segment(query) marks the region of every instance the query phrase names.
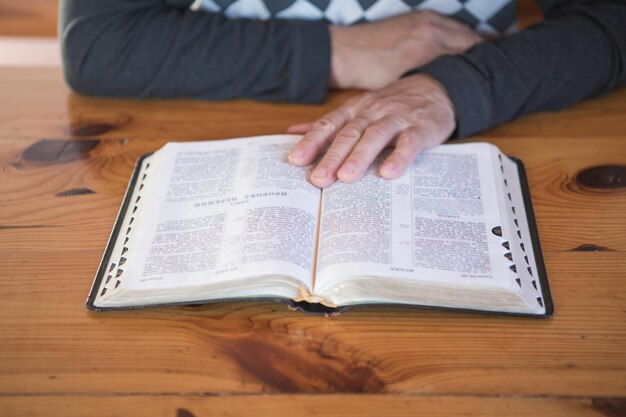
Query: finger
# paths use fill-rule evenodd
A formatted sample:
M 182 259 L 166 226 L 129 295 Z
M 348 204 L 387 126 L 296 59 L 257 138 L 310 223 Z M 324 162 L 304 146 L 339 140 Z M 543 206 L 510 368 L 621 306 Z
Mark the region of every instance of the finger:
M 455 30 L 446 30 L 444 36 L 437 37 L 437 41 L 441 48 L 444 48 L 449 53 L 457 53 L 466 51 L 478 43 L 482 41 L 482 38 L 470 28 L 464 26 Z
M 469 28 L 468 24 L 450 17 L 437 13 L 432 13 L 430 17 L 430 22 L 436 26 L 440 28 L 448 31 L 452 31 L 461 29 L 465 28 Z
M 366 116 L 361 115 L 356 117 L 346 124 L 343 128 L 339 130 L 322 159 L 311 174 L 311 180 L 317 187 L 326 187 L 332 184 L 337 178 L 336 172 L 362 136 L 364 132 L 373 121 Z
M 300 141 L 293 148 L 289 156 L 289 161 L 296 165 L 309 165 L 325 147 L 335 134 L 350 118 L 350 113 L 346 107 L 341 107 L 324 116 L 315 122 Z
M 482 38 L 470 28 L 465 28 L 457 32 L 450 32 L 450 34 L 443 39 L 446 48 L 455 53 L 464 52 L 471 48 L 478 43 L 482 42 Z
M 399 135 L 394 149 L 387 159 L 383 163 L 380 168 L 380 172 L 381 176 L 387 179 L 394 179 L 403 175 L 406 170 L 412 163 L 422 150 L 427 147 L 427 143 L 423 130 L 416 127 L 411 127 L 403 132 Z
M 406 122 L 401 118 L 397 116 L 388 115 L 379 120 L 366 129 L 361 139 L 338 171 L 338 178 L 345 182 L 353 182 L 363 177 L 369 167 L 380 153 L 406 126 Z
M 440 37 L 445 46 L 453 51 L 465 51 L 483 40 L 481 36 L 468 25 L 449 18 L 442 18 L 442 20 L 439 24 L 439 27 L 445 31 L 445 36 Z
M 444 31 L 445 35 L 440 37 L 444 45 L 452 50 L 463 51 L 482 41 L 482 37 L 469 25 L 446 16 L 443 16 L 438 14 L 434 14 L 430 18 L 433 25 Z
M 307 132 L 312 126 L 313 125 L 312 121 L 307 123 L 303 123 L 290 126 L 287 129 L 287 133 L 294 134 L 303 134 Z

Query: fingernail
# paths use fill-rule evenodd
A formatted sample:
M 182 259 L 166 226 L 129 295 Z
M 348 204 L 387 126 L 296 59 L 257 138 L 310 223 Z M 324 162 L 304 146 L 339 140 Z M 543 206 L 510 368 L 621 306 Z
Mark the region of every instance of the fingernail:
M 299 159 L 303 157 L 304 155 L 304 151 L 299 149 L 295 149 L 297 150 L 293 150 L 290 154 L 290 157 L 293 158 Z
M 312 172 L 311 176 L 319 178 L 325 178 L 327 175 L 327 170 L 324 168 L 317 168 Z
M 394 171 L 396 166 L 395 165 L 393 162 L 388 162 L 384 164 L 383 165 L 381 168 L 382 171 L 387 171 L 385 172 L 391 173 Z
M 350 175 L 354 173 L 354 166 L 352 163 L 348 163 L 343 166 L 342 165 L 341 171 L 343 174 L 347 174 Z

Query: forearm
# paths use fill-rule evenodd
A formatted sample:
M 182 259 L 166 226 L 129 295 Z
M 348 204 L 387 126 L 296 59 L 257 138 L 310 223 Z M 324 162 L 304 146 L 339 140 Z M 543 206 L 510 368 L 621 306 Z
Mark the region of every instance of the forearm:
M 77 91 L 93 95 L 166 98 L 183 96 L 217 100 L 243 97 L 267 100 L 306 102 L 323 101 L 328 83 L 330 49 L 328 30 L 323 22 L 312 22 L 276 20 L 264 22 L 242 19 L 230 20 L 218 14 L 191 11 L 186 7 L 176 7 L 159 0 L 62 0 L 60 12 L 60 33 L 65 74 L 68 83 Z
M 494 42 L 480 44 L 463 55 L 442 57 L 415 71 L 429 74 L 439 81 L 446 89 L 456 109 L 457 136 L 466 136 L 531 112 L 562 108 L 582 99 L 602 94 L 623 83 L 626 77 L 626 7 L 623 2 L 554 2 L 544 1 L 542 5 L 546 14 L 546 20 L 536 26 Z

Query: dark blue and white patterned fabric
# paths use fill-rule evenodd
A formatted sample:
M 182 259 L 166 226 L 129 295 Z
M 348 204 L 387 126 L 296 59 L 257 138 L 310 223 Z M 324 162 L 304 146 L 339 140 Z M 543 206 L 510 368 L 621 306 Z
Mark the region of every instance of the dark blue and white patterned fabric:
M 195 0 L 191 7 L 192 10 L 201 10 L 213 12 L 220 12 L 230 18 L 249 18 L 263 20 L 272 18 L 318 20 L 324 20 L 336 25 L 349 25 L 362 22 L 379 20 L 418 10 L 431 10 L 454 18 L 468 24 L 480 33 L 487 35 L 505 34 L 516 30 L 516 0 L 510 0 Z

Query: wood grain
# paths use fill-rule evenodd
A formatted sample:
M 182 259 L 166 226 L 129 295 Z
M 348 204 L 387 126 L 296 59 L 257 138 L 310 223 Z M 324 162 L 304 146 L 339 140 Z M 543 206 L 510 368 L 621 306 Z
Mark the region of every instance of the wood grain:
M 125 136 L 86 141 L 79 140 L 89 152 L 70 155 L 67 147 L 61 156 L 56 149 L 62 147 L 68 140 L 48 139 L 27 142 L 23 140 L 5 140 L 0 155 L 4 180 L 0 185 L 0 192 L 7 196 L 3 202 L 6 216 L 0 213 L 0 226 L 19 226 L 20 228 L 7 229 L 0 237 L 0 241 L 10 239 L 14 247 L 46 247 L 58 238 L 64 240 L 64 234 L 55 233 L 54 228 L 62 227 L 64 232 L 73 234 L 83 247 L 101 248 L 106 240 L 136 159 L 143 153 L 156 150 L 166 142 L 170 135 L 163 138 L 129 139 Z M 589 139 L 577 137 L 536 137 L 513 140 L 485 136 L 480 139 L 495 143 L 506 153 L 520 158 L 526 163 L 544 250 L 571 250 L 583 245 L 594 245 L 610 250 L 626 250 L 626 244 L 623 235 L 626 225 L 623 209 L 626 205 L 626 187 L 607 188 L 601 185 L 594 187 L 579 181 L 578 175 L 592 167 L 613 167 L 626 166 L 626 142 L 617 137 L 593 137 L 594 149 L 588 150 Z M 50 236 L 47 240 L 33 242 L 32 233 L 44 233 Z M 51 148 L 52 155 L 37 157 L 34 149 L 42 149 Z M 48 230 L 24 229 L 24 227 L 48 225 Z M 35 201 L 36 205 L 20 208 L 26 203 Z M 83 190 L 83 194 L 71 194 L 76 189 Z M 103 215 L 109 222 L 100 222 Z M 550 152 L 545 151 L 549 140 Z
M 286 106 L 245 102 L 201 103 L 191 101 L 137 102 L 85 98 L 69 94 L 58 72 L 48 70 L 0 71 L 0 196 L 0 312 L 0 413 L 4 415 L 162 415 L 182 417 L 201 415 L 412 415 L 423 409 L 431 415 L 614 416 L 626 414 L 625 325 L 625 194 L 619 186 L 608 191 L 576 180 L 588 168 L 624 165 L 625 93 L 617 93 L 563 112 L 534 116 L 489 131 L 483 137 L 526 162 L 557 309 L 555 319 L 545 322 L 419 310 L 362 310 L 329 320 L 288 312 L 281 305 L 248 303 L 95 315 L 84 311 L 83 303 L 135 159 L 169 140 L 195 140 L 282 132 L 289 124 L 315 118 L 355 93 L 333 94 L 326 106 Z M 18 3 L 0 0 L 0 35 L 52 36 L 56 35 L 56 1 L 43 0 Z M 541 19 L 531 1 L 520 3 L 521 25 L 526 26 Z M 336 393 L 332 396 L 277 395 L 282 392 Z
M 0 407 L 4 408 L 8 415 L 49 416 L 50 410 L 65 409 L 73 415 L 98 417 L 128 415 L 128 410 L 147 416 L 187 417 L 248 416 L 273 416 L 277 417 L 341 415 L 346 417 L 413 416 L 424 413 L 430 416 L 465 417 L 477 416 L 486 417 L 499 417 L 505 415 L 517 417 L 615 417 L 623 415 L 626 405 L 623 400 L 606 398 L 584 399 L 575 398 L 567 399 L 538 398 L 532 399 L 487 397 L 478 402 L 474 397 L 455 396 L 445 397 L 421 396 L 417 397 L 394 395 L 368 397 L 368 401 L 362 401 L 362 397 L 349 395 L 331 396 L 269 396 L 251 397 L 153 396 L 101 397 L 93 396 L 62 398 L 53 396 L 31 397 L 10 397 L 0 398 Z
M 0 347 L 1 371 L 11 379 L 0 379 L 0 391 L 13 394 L 64 393 L 168 392 L 173 383 L 181 392 L 206 392 L 212 394 L 282 392 L 338 393 L 347 392 L 432 394 L 568 395 L 619 396 L 626 391 L 626 310 L 626 286 L 623 282 L 626 259 L 619 252 L 571 252 L 549 253 L 546 260 L 558 313 L 550 320 L 507 318 L 431 310 L 397 309 L 361 309 L 330 319 L 287 311 L 287 307 L 273 303 L 231 303 L 202 306 L 89 314 L 83 305 L 98 259 L 85 251 L 22 251 L 1 251 L 3 275 L 0 282 L 3 313 L 0 329 L 3 339 L 12 341 Z M 599 271 L 591 259 L 606 266 Z
M 283 132 L 289 124 L 314 119 L 356 93 L 333 93 L 323 106 L 300 106 L 239 101 L 216 103 L 189 100 L 139 101 L 80 97 L 66 89 L 59 71 L 50 69 L 0 69 L 0 352 L 0 415 L 162 415 L 182 417 L 206 415 L 382 415 L 413 415 L 417 409 L 432 415 L 549 415 L 616 416 L 626 414 L 626 191 L 620 179 L 626 164 L 626 89 L 560 112 L 532 116 L 495 129 L 471 140 L 487 140 L 525 161 L 556 309 L 555 317 L 547 321 L 416 309 L 361 309 L 333 318 L 304 315 L 272 303 L 239 303 L 95 314 L 83 305 L 136 158 L 172 140 L 200 140 Z
M 56 24 L 57 20 L 58 0 L 32 0 L 26 1 L 4 0 L 0 0 L 0 36 L 56 36 L 57 30 Z

